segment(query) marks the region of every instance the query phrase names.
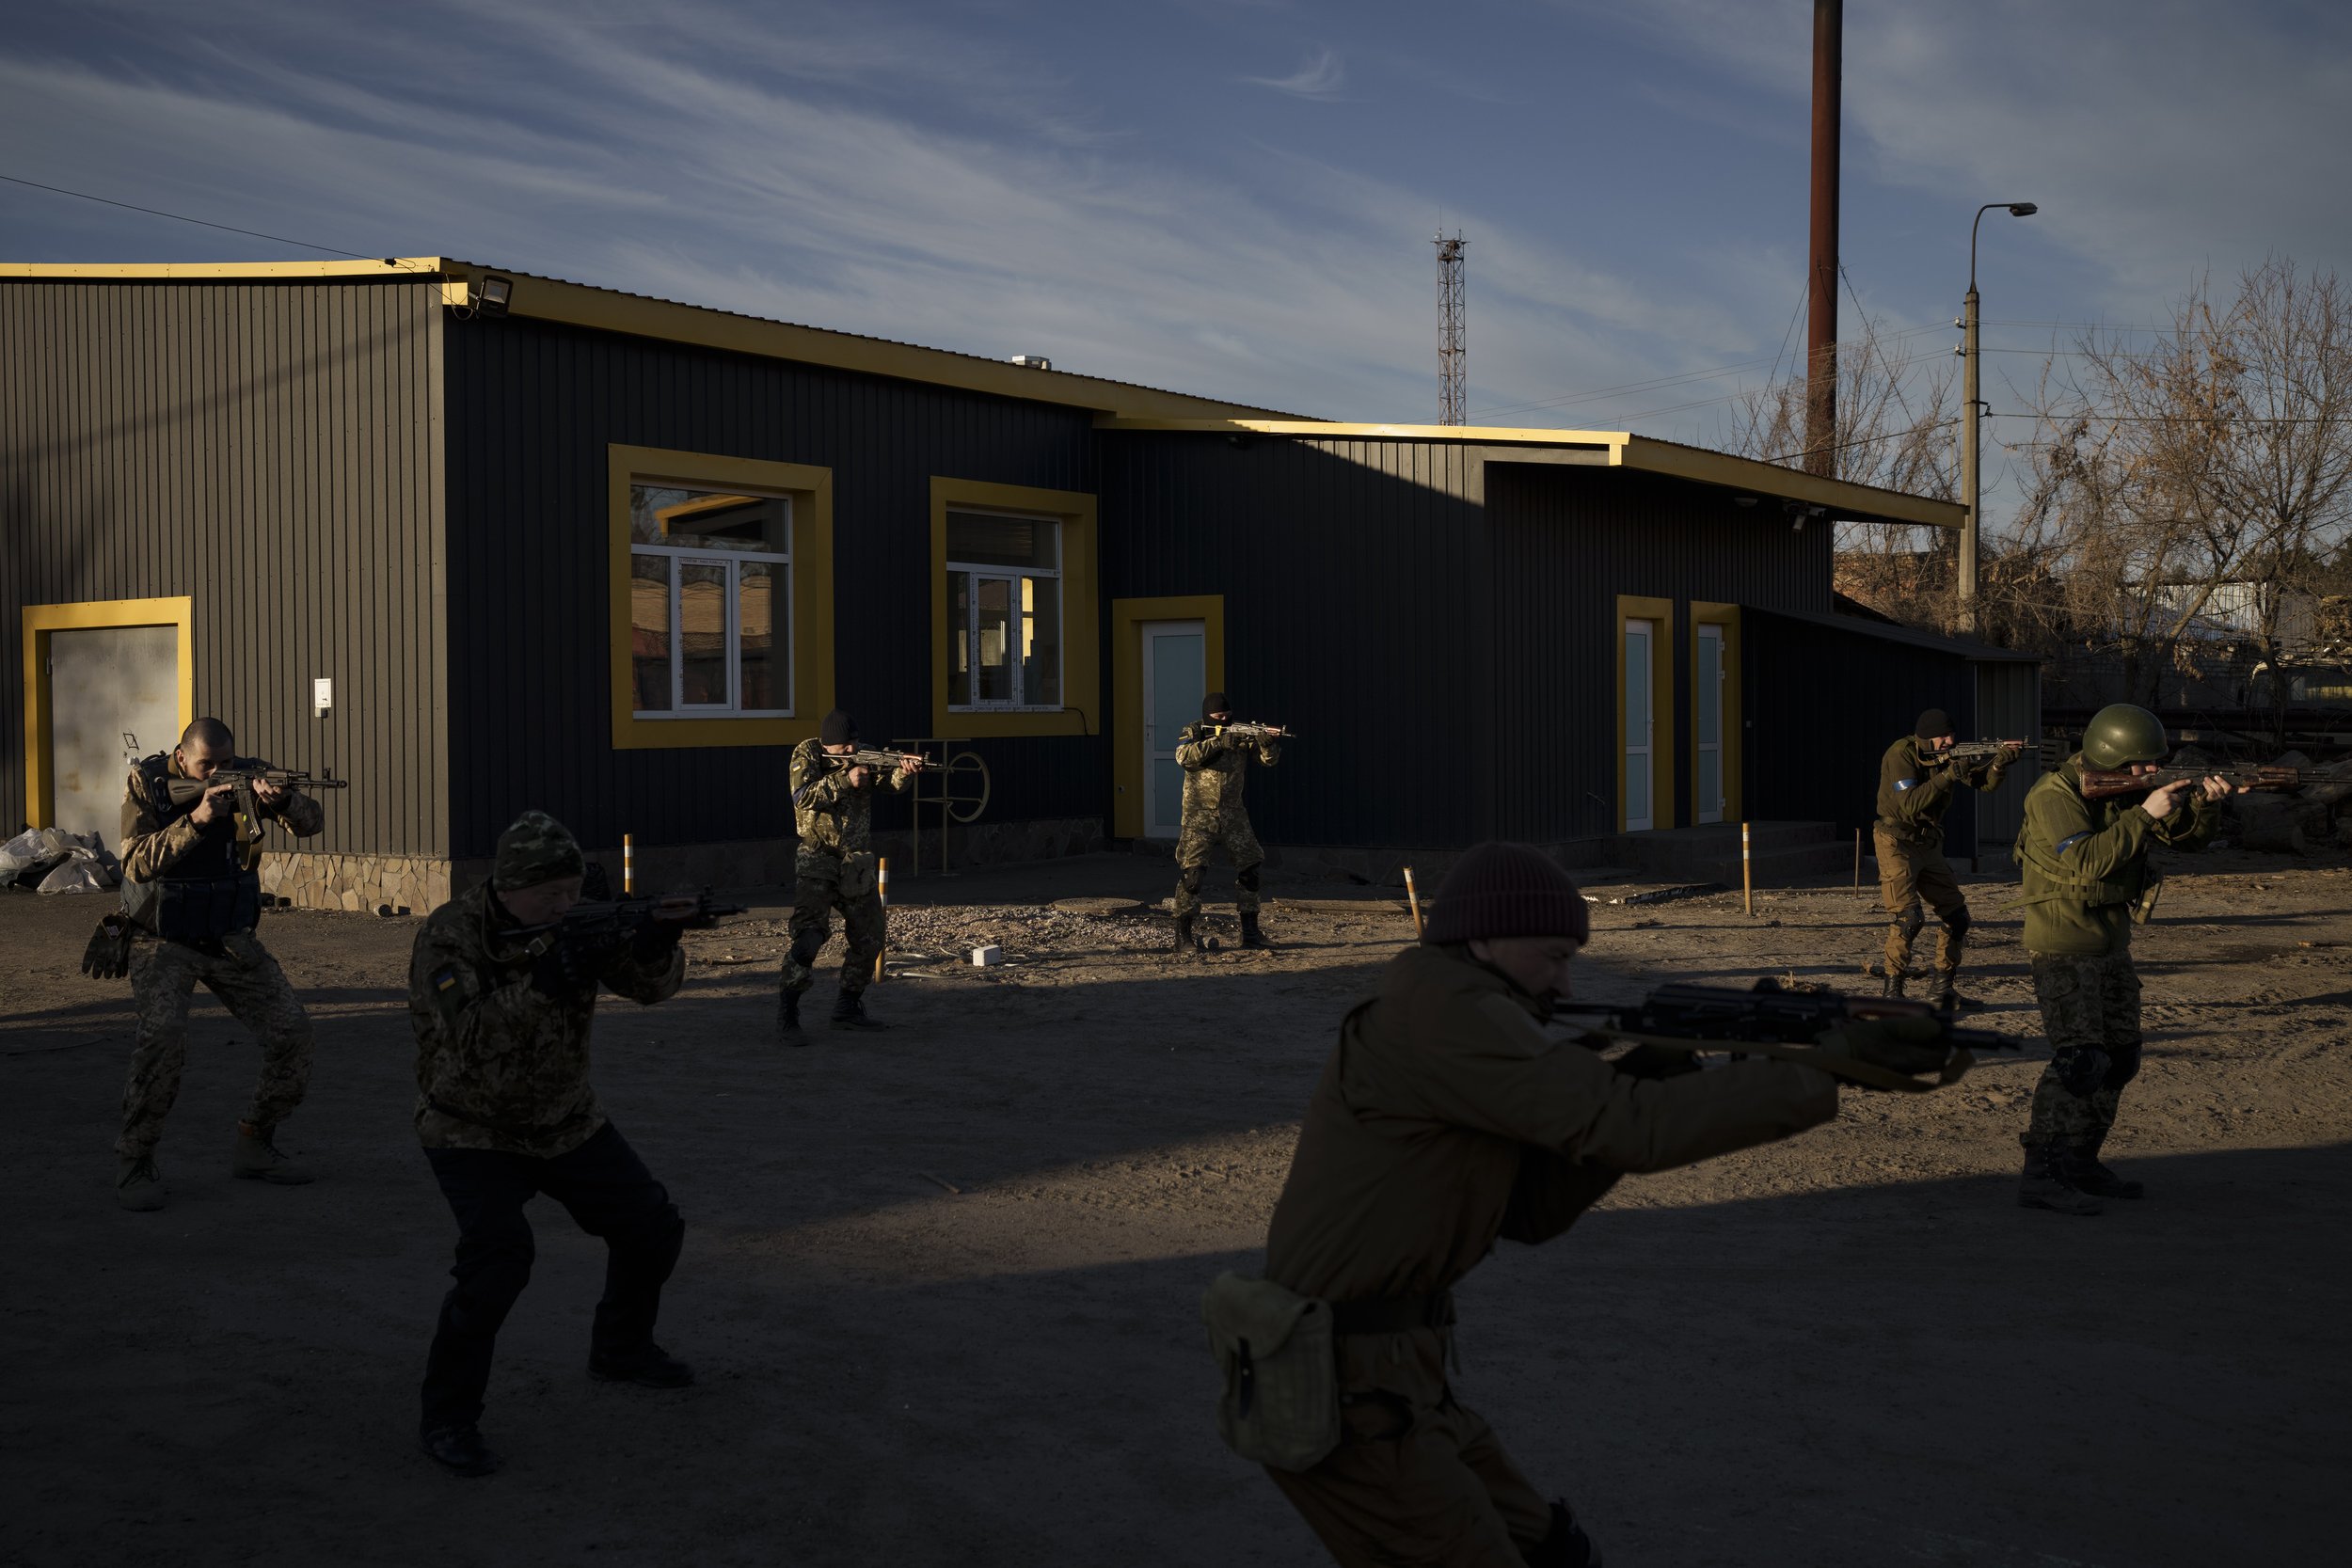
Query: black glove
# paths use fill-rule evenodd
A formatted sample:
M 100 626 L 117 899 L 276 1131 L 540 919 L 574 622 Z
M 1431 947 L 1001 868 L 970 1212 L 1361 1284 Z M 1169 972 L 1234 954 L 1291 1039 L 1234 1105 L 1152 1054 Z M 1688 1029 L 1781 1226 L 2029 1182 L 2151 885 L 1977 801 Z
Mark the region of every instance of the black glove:
M 665 963 L 670 953 L 679 945 L 684 927 L 684 923 L 648 919 L 634 931 L 628 944 L 628 957 L 639 967 L 650 967 Z
M 592 991 L 596 982 L 597 958 L 584 942 L 557 940 L 537 958 L 532 969 L 531 988 L 550 998 L 564 1001 L 576 1001 L 583 989 Z
M 103 917 L 92 933 L 82 958 L 81 966 L 83 974 L 94 978 L 120 978 L 128 974 L 133 927 L 127 918 L 118 913 Z
M 1816 1037 L 1815 1043 L 1824 1051 L 1910 1076 L 1942 1071 L 1953 1053 L 1943 1022 L 1929 1015 L 1913 1015 L 1880 1019 L 1852 1019 Z

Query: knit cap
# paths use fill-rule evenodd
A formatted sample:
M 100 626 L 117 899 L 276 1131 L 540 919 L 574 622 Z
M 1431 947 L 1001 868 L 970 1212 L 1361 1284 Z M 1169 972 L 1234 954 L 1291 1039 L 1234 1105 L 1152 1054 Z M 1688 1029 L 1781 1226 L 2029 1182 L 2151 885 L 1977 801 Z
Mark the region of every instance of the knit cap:
M 1201 711 L 1202 719 L 1206 721 L 1220 713 L 1232 712 L 1226 692 L 1215 691 L 1204 694 Z
M 846 710 L 836 708 L 828 712 L 821 721 L 819 737 L 821 743 L 830 746 L 854 743 L 858 736 L 857 725 Z
M 541 810 L 525 811 L 498 839 L 492 883 L 499 892 L 516 891 L 584 872 L 584 856 L 576 839 L 564 826 Z
M 1922 739 L 1934 739 L 1956 733 L 1946 710 L 1931 708 L 1921 712 L 1915 727 L 1915 737 Z
M 1451 943 L 1479 939 L 1566 936 L 1582 942 L 1590 934 L 1590 914 L 1584 898 L 1574 880 L 1549 856 L 1532 846 L 1489 840 L 1466 851 L 1440 881 L 1421 940 L 1429 943 Z

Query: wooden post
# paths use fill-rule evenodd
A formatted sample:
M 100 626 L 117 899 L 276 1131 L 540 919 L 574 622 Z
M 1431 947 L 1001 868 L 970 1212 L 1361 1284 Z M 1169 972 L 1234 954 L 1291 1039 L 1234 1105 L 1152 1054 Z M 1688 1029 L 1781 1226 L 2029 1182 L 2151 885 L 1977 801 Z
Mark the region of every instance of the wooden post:
M 624 839 L 624 886 L 623 891 L 625 895 L 633 895 L 633 836 L 625 832 Z
M 884 978 L 884 965 L 887 946 L 886 925 L 888 873 L 888 857 L 881 857 L 878 865 L 878 897 L 884 914 L 884 937 L 882 949 L 877 953 L 874 962 L 873 980 L 878 984 Z
M 1860 868 L 1862 856 L 1861 842 L 1861 831 L 1858 827 L 1855 831 L 1853 867 L 1853 888 L 1858 891 L 1861 887 L 1860 877 Z
M 1418 900 L 1411 866 L 1405 866 L 1404 878 L 1416 931 L 1417 940 L 1422 936 L 1423 929 L 1423 919 Z
M 1743 822 L 1741 826 L 1743 900 L 1745 912 L 1752 917 L 1754 910 L 1750 824 Z

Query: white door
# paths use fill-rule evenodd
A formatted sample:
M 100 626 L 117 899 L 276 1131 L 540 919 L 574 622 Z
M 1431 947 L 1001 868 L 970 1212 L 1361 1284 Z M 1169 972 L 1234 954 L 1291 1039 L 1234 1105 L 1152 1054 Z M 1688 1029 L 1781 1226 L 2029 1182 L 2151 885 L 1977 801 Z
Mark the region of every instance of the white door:
M 1145 835 L 1153 838 L 1176 838 L 1181 824 L 1183 771 L 1174 755 L 1182 728 L 1199 720 L 1205 690 L 1205 635 L 1203 622 L 1196 621 L 1147 622 L 1141 626 L 1144 705 Z
M 1694 767 L 1696 819 L 1699 823 L 1722 822 L 1725 808 L 1723 764 L 1724 662 L 1723 626 L 1704 624 L 1697 628 L 1697 650 L 1692 689 L 1695 726 Z
M 1626 687 L 1623 698 L 1625 748 L 1624 768 L 1624 798 L 1625 832 L 1647 831 L 1653 827 L 1653 731 L 1652 677 L 1655 622 L 1628 618 L 1624 623 L 1624 664 Z
M 118 851 L 128 760 L 175 746 L 179 736 L 178 629 L 163 626 L 62 629 L 47 633 L 49 698 L 47 707 L 54 825 L 72 832 L 99 832 L 108 848 Z

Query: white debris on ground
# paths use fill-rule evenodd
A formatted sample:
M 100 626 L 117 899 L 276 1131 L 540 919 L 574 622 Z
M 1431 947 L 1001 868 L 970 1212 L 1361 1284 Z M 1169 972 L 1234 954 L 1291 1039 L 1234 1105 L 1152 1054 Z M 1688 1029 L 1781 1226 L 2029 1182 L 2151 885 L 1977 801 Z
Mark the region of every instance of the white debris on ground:
M 1009 963 L 1043 958 L 1120 950 L 1154 951 L 1168 947 L 1169 927 L 1146 917 L 1138 905 L 1127 904 L 1122 914 L 1076 911 L 1038 905 L 966 906 L 895 906 L 887 911 L 888 960 L 894 965 L 940 961 L 969 964 L 972 949 L 1000 946 Z M 709 958 L 742 962 L 773 956 L 789 938 L 788 919 L 782 918 L 730 919 L 695 935 L 697 948 Z M 828 948 L 836 951 L 841 939 L 837 917 Z M 819 954 L 818 968 L 828 960 Z

